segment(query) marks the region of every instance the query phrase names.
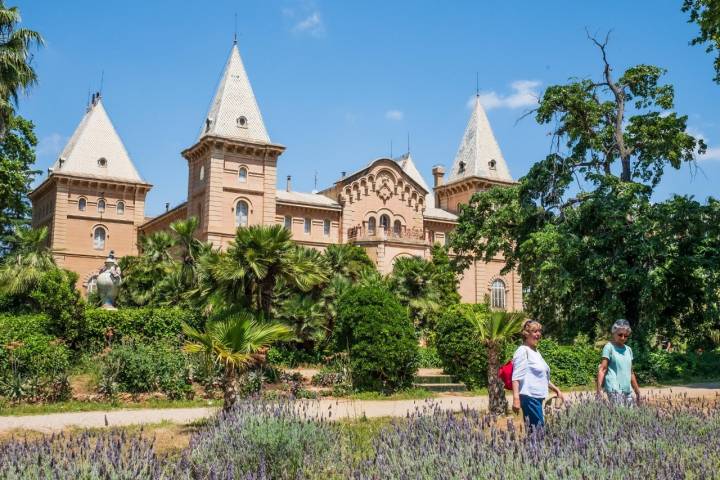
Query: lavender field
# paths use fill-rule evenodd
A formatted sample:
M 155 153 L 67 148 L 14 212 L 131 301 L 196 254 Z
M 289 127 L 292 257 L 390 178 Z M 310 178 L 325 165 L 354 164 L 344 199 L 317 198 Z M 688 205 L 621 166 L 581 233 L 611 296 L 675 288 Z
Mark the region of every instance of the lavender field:
M 440 410 L 429 401 L 408 418 L 393 420 L 369 435 L 360 420 L 350 428 L 324 418 L 306 419 L 302 402 L 275 404 L 245 401 L 230 414 L 215 419 L 193 436 L 188 447 L 178 454 L 169 456 L 156 453 L 152 439 L 115 432 L 56 436 L 34 442 L 16 439 L 0 446 L 0 478 L 7 479 L 316 479 L 346 478 L 363 479 L 424 479 L 519 478 L 542 479 L 713 479 L 720 478 L 720 418 L 718 399 L 695 401 L 679 398 L 653 399 L 652 404 L 634 409 L 614 408 L 588 398 L 552 415 L 544 435 L 526 435 L 509 420 L 498 420 L 474 411 L 452 413 Z

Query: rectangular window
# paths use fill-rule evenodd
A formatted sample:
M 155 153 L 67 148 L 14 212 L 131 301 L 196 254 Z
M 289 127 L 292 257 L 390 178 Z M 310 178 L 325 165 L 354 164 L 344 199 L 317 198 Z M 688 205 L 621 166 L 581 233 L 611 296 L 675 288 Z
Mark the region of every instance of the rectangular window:
M 331 225 L 331 221 L 325 218 L 323 226 L 323 231 L 325 236 L 329 236 L 330 235 Z
M 304 223 L 304 233 L 306 234 L 310 234 L 311 232 L 311 219 L 307 218 L 305 218 Z
M 290 216 L 285 216 L 284 219 L 284 228 L 291 231 L 292 229 L 292 217 Z

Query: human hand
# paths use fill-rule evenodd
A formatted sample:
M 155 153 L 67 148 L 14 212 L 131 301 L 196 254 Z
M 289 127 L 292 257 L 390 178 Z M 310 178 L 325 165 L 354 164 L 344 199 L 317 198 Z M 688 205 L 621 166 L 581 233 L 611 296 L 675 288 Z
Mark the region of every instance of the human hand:
M 512 408 L 513 412 L 517 414 L 518 413 L 520 412 L 520 399 L 514 397 L 513 400 Z
M 642 401 L 641 395 L 638 393 L 636 393 L 636 401 L 637 405 L 641 405 Z

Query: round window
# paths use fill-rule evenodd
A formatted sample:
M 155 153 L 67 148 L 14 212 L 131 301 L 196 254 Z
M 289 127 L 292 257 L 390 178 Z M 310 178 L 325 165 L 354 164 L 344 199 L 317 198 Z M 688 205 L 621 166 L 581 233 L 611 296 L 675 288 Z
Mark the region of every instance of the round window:
M 98 159 L 98 166 L 101 167 L 107 167 L 107 159 L 103 157 L 102 157 Z
M 237 121 L 237 126 L 241 128 L 246 128 L 247 126 L 247 121 L 246 117 L 242 116 L 241 116 L 237 118 L 236 123 Z

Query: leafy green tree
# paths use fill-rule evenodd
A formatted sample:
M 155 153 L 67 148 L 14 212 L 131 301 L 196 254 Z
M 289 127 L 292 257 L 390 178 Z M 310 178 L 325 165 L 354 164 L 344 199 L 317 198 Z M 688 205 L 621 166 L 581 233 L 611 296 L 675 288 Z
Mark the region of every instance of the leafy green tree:
M 27 197 L 30 191 L 33 178 L 38 172 L 31 168 L 35 161 L 35 148 L 37 144 L 33 123 L 18 116 L 7 118 L 6 134 L 0 138 L 0 257 L 12 247 L 11 243 L 16 227 L 27 225 L 31 212 L 31 207 Z
M 526 310 L 559 336 L 567 338 L 581 332 L 593 335 L 598 324 L 603 331 L 618 317 L 628 318 L 642 338 L 649 339 L 660 323 L 675 321 L 661 318 L 666 313 L 684 316 L 698 299 L 673 295 L 663 297 L 661 292 L 676 289 L 663 274 L 661 258 L 673 248 L 668 237 L 662 235 L 663 223 L 680 227 L 694 209 L 680 208 L 680 200 L 669 208 L 652 204 L 651 195 L 667 167 L 678 168 L 706 148 L 702 140 L 697 140 L 686 132 L 687 117 L 675 114 L 673 86 L 661 84 L 662 68 L 646 65 L 631 67 L 615 80 L 607 57 L 607 38 L 603 43 L 593 39 L 602 54 L 603 72 L 600 80 L 581 80 L 549 87 L 545 92 L 535 113 L 537 122 L 552 127 L 554 151 L 544 159 L 536 163 L 517 185 L 506 188 L 495 188 L 474 195 L 468 207 L 462 210 L 452 247 L 460 254 L 459 265 L 464 267 L 472 257 L 487 260 L 503 255 L 506 263 L 504 272 L 518 268 L 525 289 Z M 710 241 L 712 227 L 690 240 L 698 247 Z M 692 274 L 688 271 L 680 275 L 683 261 L 672 264 L 679 278 Z M 711 254 L 702 259 L 705 267 L 718 259 Z M 706 306 L 711 298 L 706 296 L 701 304 Z M 702 292 L 713 292 L 709 285 Z
M 12 242 L 13 247 L 10 253 L 4 257 L 0 267 L 0 293 L 11 296 L 29 294 L 36 286 L 46 272 L 57 268 L 51 251 L 49 247 L 47 226 L 36 229 L 21 227 L 15 230 L 15 236 Z
M 36 84 L 37 80 L 36 72 L 32 66 L 32 47 L 39 47 L 44 43 L 40 33 L 24 28 L 18 28 L 21 19 L 18 7 L 6 7 L 5 2 L 0 0 L 0 138 L 5 135 L 14 113 L 14 107 L 18 102 L 19 93 Z
M 706 44 L 706 52 L 709 53 L 720 49 L 720 1 L 716 0 L 683 0 L 682 11 L 690 13 L 689 23 L 695 23 L 700 29 L 699 35 L 691 40 L 691 45 L 701 45 Z M 714 62 L 715 75 L 713 79 L 716 83 L 720 83 L 720 55 L 716 55 Z
M 489 412 L 497 414 L 504 414 L 507 410 L 507 402 L 505 398 L 503 382 L 498 378 L 498 370 L 500 366 L 503 346 L 520 332 L 524 318 L 524 314 L 516 312 L 492 311 L 486 312 L 474 311 L 470 318 L 474 331 L 474 336 L 477 342 L 485 346 L 487 355 L 487 375 L 489 402 Z
M 188 353 L 201 355 L 208 361 L 221 365 L 223 372 L 224 410 L 228 411 L 236 404 L 238 395 L 238 375 L 249 367 L 262 361 L 265 351 L 275 342 L 292 338 L 292 329 L 280 323 L 265 320 L 262 314 L 254 314 L 250 312 L 241 312 L 208 322 L 204 331 L 200 331 L 184 323 L 183 330 L 188 339 L 183 349 Z
M 338 275 L 346 279 L 353 281 L 358 280 L 364 271 L 371 270 L 375 270 L 375 265 L 362 247 L 350 244 L 333 244 L 328 246 L 324 253 L 324 256 L 333 275 Z
M 229 309 L 247 309 L 264 312 L 269 317 L 278 292 L 277 285 L 306 292 L 327 279 L 323 266 L 319 264 L 317 256 L 296 245 L 291 239 L 291 234 L 279 224 L 272 226 L 253 226 L 238 229 L 234 240 L 230 245 L 226 252 L 210 255 L 200 262 L 199 286 L 194 293 L 195 299 L 212 310 Z

